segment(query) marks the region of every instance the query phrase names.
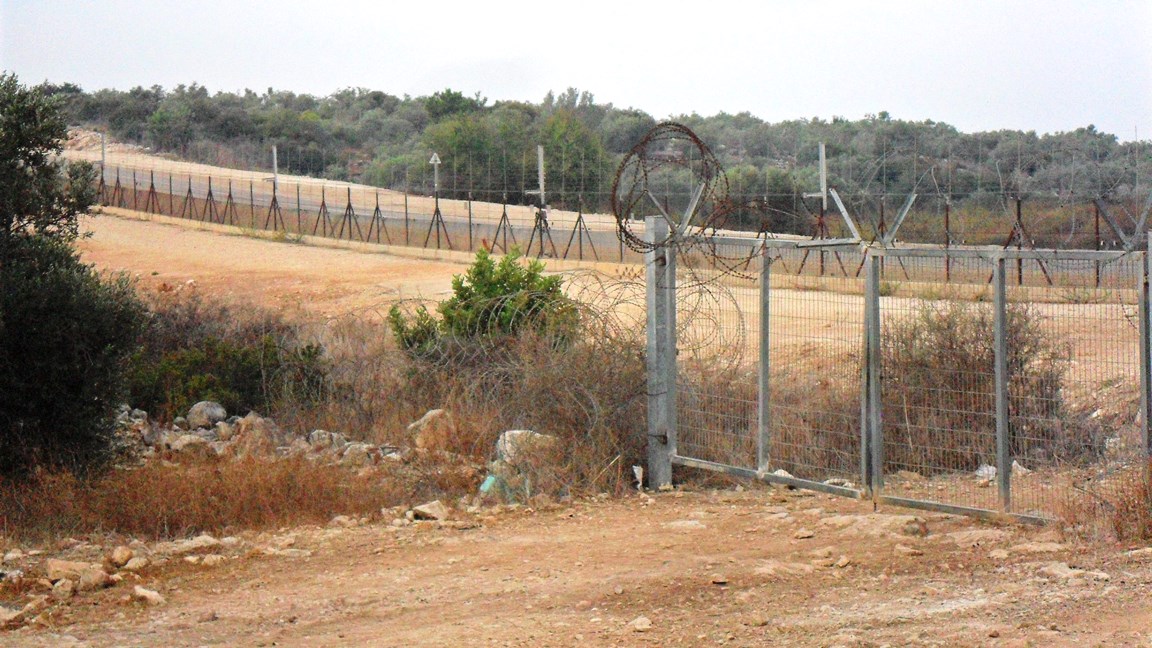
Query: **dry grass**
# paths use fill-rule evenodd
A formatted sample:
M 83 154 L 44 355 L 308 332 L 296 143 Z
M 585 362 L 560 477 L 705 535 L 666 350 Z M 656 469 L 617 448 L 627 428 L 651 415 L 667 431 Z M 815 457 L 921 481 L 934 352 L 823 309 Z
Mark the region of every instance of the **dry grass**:
M 1110 511 L 1109 520 L 1116 538 L 1122 541 L 1136 541 L 1145 542 L 1152 541 L 1152 462 L 1143 470 L 1135 470 L 1116 490 L 1115 500 Z
M 317 464 L 300 458 L 275 460 L 249 458 L 238 460 L 205 459 L 177 464 L 155 461 L 134 469 L 113 471 L 86 482 L 66 473 L 41 473 L 26 482 L 0 484 L 5 497 L 0 498 L 0 535 L 29 540 L 41 540 L 57 536 L 102 533 L 116 533 L 145 538 L 172 538 L 201 532 L 226 533 L 241 529 L 261 529 L 297 524 L 325 522 L 336 514 L 372 515 L 382 507 L 404 503 L 416 492 L 437 490 L 396 470 L 391 473 L 355 473 L 341 466 Z

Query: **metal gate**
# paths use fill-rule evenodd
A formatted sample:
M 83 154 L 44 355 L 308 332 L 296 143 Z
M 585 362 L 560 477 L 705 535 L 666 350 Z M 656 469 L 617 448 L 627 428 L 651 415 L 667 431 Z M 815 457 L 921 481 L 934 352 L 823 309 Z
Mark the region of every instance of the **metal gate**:
M 1147 464 L 1149 391 L 1148 262 L 1146 253 L 975 248 L 897 247 L 854 242 L 710 237 L 676 248 L 658 248 L 648 254 L 649 432 L 648 461 L 651 484 L 670 484 L 672 465 L 687 466 L 883 503 L 983 516 L 1010 516 L 1027 520 L 1049 520 L 1073 507 L 1106 501 L 1123 480 Z

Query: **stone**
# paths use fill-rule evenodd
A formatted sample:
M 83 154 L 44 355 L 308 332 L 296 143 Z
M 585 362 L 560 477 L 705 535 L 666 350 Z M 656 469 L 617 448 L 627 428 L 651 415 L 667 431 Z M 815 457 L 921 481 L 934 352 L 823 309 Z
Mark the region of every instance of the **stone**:
M 207 534 L 204 534 L 190 539 L 165 543 L 156 546 L 156 552 L 162 554 L 175 556 L 195 552 L 201 552 L 215 548 L 221 545 L 219 540 Z
M 231 449 L 238 456 L 272 456 L 276 454 L 278 447 L 289 444 L 290 440 L 272 419 L 264 418 L 252 411 L 235 425 L 235 436 Z
M 1063 544 L 1054 542 L 1032 542 L 1020 544 L 1013 546 L 1008 550 L 1012 553 L 1019 554 L 1050 553 L 1056 553 L 1066 550 L 1067 546 Z
M 62 579 L 79 580 L 81 573 L 92 566 L 88 563 L 61 560 L 59 559 L 47 559 L 44 566 L 46 575 L 49 580 L 54 582 Z
M 224 421 L 216 422 L 214 429 L 216 436 L 216 440 L 223 441 L 228 441 L 235 437 L 235 427 L 232 425 Z
M 1008 532 L 1000 529 L 972 529 L 952 532 L 945 534 L 945 537 L 963 548 L 973 548 L 999 542 L 1006 540 L 1009 536 Z
M 93 568 L 89 568 L 82 572 L 77 587 L 78 591 L 83 592 L 92 591 L 109 587 L 115 584 L 116 581 L 107 573 L 103 569 Z
M 1059 562 L 1052 562 L 1040 569 L 1039 572 L 1041 575 L 1056 579 L 1070 579 L 1084 575 L 1085 571 L 1080 569 L 1072 568 L 1065 563 Z
M 1004 560 L 1008 559 L 1010 555 L 1008 551 L 1003 549 L 994 549 L 989 554 L 989 558 L 995 560 Z
M 418 420 L 409 425 L 407 429 L 408 434 L 417 449 L 428 451 L 447 451 L 451 446 L 452 441 L 457 435 L 457 427 L 454 418 L 449 411 L 442 409 L 434 409 L 427 412 Z
M 142 587 L 138 585 L 133 588 L 132 600 L 139 601 L 151 606 L 157 606 L 165 604 L 166 600 L 159 592 Z
M 124 546 L 117 546 L 108 556 L 108 562 L 114 567 L 118 569 L 124 567 L 135 555 L 134 551 L 128 547 Z
M 0 563 L 9 563 L 17 561 L 24 558 L 25 554 L 19 549 L 13 549 L 3 554 L 2 560 L 0 558 Z
M 202 428 L 210 428 L 215 426 L 219 422 L 227 419 L 228 415 L 225 409 L 221 404 L 211 401 L 200 401 L 193 405 L 185 417 L 187 421 L 188 425 L 191 429 Z
M 653 626 L 652 622 L 647 616 L 640 616 L 627 623 L 628 627 L 634 632 L 642 633 L 651 630 Z
M 851 564 L 851 560 L 845 555 L 841 555 L 838 560 L 833 565 L 838 568 L 846 568 Z
M 1021 476 L 1026 475 L 1033 471 L 1025 467 L 1018 462 L 1014 460 L 1011 467 L 1011 471 L 1013 475 Z
M 793 535 L 793 539 L 807 539 L 814 538 L 815 534 L 812 530 L 808 529 L 798 529 Z
M 334 528 L 350 528 L 358 526 L 358 522 L 355 519 L 345 515 L 338 515 L 331 519 L 327 526 Z
M 359 468 L 375 464 L 372 452 L 375 447 L 365 443 L 351 443 L 345 449 L 338 463 L 342 465 Z
M 1132 550 L 1127 552 L 1127 555 L 1134 558 L 1152 558 L 1152 547 L 1141 548 Z
M 183 434 L 179 435 L 169 435 L 165 440 L 165 444 L 171 451 L 182 453 L 205 453 L 209 450 L 208 446 L 209 440 L 202 436 L 197 434 Z
M 63 578 L 54 583 L 51 590 L 51 597 L 55 600 L 66 600 L 75 595 L 77 589 L 75 581 L 68 578 Z
M 902 544 L 897 544 L 894 548 L 894 554 L 905 556 L 922 556 L 923 552 L 922 550 Z
M 182 416 L 179 416 L 174 419 L 172 424 L 174 429 L 185 430 L 189 430 L 189 424 L 186 418 Z
M 679 520 L 667 522 L 662 525 L 664 528 L 682 530 L 688 530 L 707 529 L 706 525 L 698 520 L 688 519 L 690 520 Z
M 988 464 L 983 464 L 974 473 L 978 480 L 990 481 L 996 478 L 997 472 L 996 467 Z
M 424 520 L 445 520 L 450 514 L 449 510 L 439 499 L 423 504 L 412 509 L 415 519 Z
M 148 558 L 136 556 L 130 559 L 121 569 L 122 571 L 133 572 L 137 572 L 146 568 L 151 564 Z
M 502 433 L 499 437 L 496 444 L 496 458 L 520 469 L 538 464 L 547 458 L 556 448 L 558 440 L 555 436 L 542 434 L 529 430 L 509 430 Z
M 203 556 L 200 564 L 206 567 L 217 567 L 223 564 L 226 560 L 225 556 L 218 554 L 210 554 Z
M 307 435 L 307 440 L 309 444 L 313 449 L 318 451 L 330 448 L 333 444 L 332 434 L 326 430 L 316 429 Z

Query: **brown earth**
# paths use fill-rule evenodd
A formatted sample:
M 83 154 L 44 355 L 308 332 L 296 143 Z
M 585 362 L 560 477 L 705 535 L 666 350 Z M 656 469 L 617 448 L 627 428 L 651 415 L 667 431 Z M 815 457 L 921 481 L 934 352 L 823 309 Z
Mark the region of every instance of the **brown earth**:
M 217 567 L 193 566 L 177 560 L 101 592 L 85 594 L 43 616 L 42 624 L 0 634 L 0 646 L 38 645 L 259 646 L 701 646 L 1144 646 L 1152 639 L 1152 612 L 1146 604 L 1152 560 L 1124 554 L 1111 547 L 1062 544 L 1055 530 L 986 524 L 946 515 L 914 515 L 894 509 L 873 514 L 870 505 L 822 495 L 762 488 L 749 491 L 707 490 L 541 505 L 536 508 L 487 508 L 448 527 L 431 521 L 398 528 L 384 520 L 347 528 L 297 528 L 270 535 L 251 534 Z M 168 603 L 154 608 L 125 600 L 134 583 L 159 591 Z M 1087 571 L 1067 579 L 1042 573 L 1054 561 Z M 262 547 L 291 545 L 300 556 L 264 556 Z
M 707 645 L 854 646 L 1140 646 L 1152 643 L 1152 609 L 1145 604 L 1152 579 L 1152 557 L 1102 542 L 1080 543 L 1061 537 L 1060 529 L 988 524 L 961 517 L 918 513 L 827 496 L 761 487 L 738 493 L 730 485 L 716 489 L 583 501 L 455 514 L 464 524 L 393 527 L 390 514 L 352 528 L 281 529 L 277 534 L 247 534 L 219 567 L 192 566 L 176 560 L 102 592 L 84 594 L 43 614 L 40 623 L 0 634 L 0 645 L 151 645 L 610 646 Z M 194 281 L 206 292 L 324 315 L 360 310 L 403 295 L 438 296 L 467 258 L 431 260 L 259 239 L 102 216 L 85 222 L 84 258 L 101 268 L 130 271 L 146 285 Z M 125 600 L 134 583 L 162 592 L 168 603 L 154 608 Z M 268 556 L 260 549 L 290 543 L 311 556 Z M 1054 562 L 1085 570 L 1065 577 L 1043 573 Z

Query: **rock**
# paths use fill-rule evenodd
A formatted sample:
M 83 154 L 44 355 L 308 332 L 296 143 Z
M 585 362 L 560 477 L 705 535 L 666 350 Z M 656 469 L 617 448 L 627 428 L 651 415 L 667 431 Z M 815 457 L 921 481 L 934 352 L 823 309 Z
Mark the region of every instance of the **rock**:
M 209 535 L 204 534 L 190 539 L 165 543 L 156 546 L 156 552 L 165 555 L 175 556 L 195 552 L 202 552 L 220 546 L 220 541 Z
M 1009 536 L 1008 532 L 998 529 L 972 529 L 968 530 L 957 531 L 946 534 L 945 537 L 954 542 L 959 546 L 965 548 L 973 548 L 999 542 L 1007 539 Z
M 81 573 L 92 566 L 88 563 L 61 560 L 59 559 L 47 559 L 44 564 L 46 576 L 49 580 L 54 582 L 62 579 L 79 580 Z
M 363 443 L 352 443 L 347 446 L 338 463 L 342 465 L 359 468 L 374 465 L 375 461 L 372 453 L 376 447 Z
M 216 440 L 223 441 L 228 441 L 235 437 L 235 427 L 232 425 L 224 421 L 216 422 L 214 429 L 216 437 Z
M 328 526 L 332 528 L 350 528 L 358 526 L 358 522 L 354 519 L 345 515 L 338 515 L 331 519 Z
M 450 449 L 452 441 L 457 435 L 457 427 L 453 416 L 445 409 L 435 409 L 429 411 L 422 417 L 408 426 L 407 431 L 415 447 L 427 451 L 446 451 Z
M 133 550 L 125 546 L 118 546 L 107 557 L 108 562 L 114 567 L 118 569 L 124 567 L 135 555 Z
M 833 565 L 838 568 L 846 568 L 851 564 L 851 560 L 845 555 L 841 555 L 838 560 Z
M 68 578 L 64 578 L 55 582 L 51 590 L 51 597 L 56 600 L 66 600 L 72 597 L 76 592 L 76 585 L 74 580 Z
M 753 570 L 756 575 L 778 578 L 806 575 L 813 573 L 815 569 L 811 564 L 801 563 L 790 563 L 771 560 L 763 561 L 763 562 Z
M 631 621 L 627 624 L 630 629 L 635 632 L 640 632 L 640 633 L 649 631 L 653 626 L 652 622 L 647 616 L 639 616 Z
M 1127 555 L 1134 558 L 1152 558 L 1152 547 L 1146 547 L 1132 550 L 1127 552 Z
M 218 422 L 226 420 L 228 417 L 226 410 L 221 404 L 211 401 L 201 401 L 192 406 L 186 416 L 188 426 L 193 429 L 200 428 L 210 428 L 216 425 Z
M 978 480 L 989 481 L 995 479 L 997 472 L 996 467 L 988 464 L 983 464 L 974 473 Z
M 1084 570 L 1069 567 L 1066 563 L 1058 562 L 1053 562 L 1045 566 L 1038 571 L 1041 575 L 1056 579 L 1068 579 L 1080 576 L 1085 574 Z
M 185 417 L 179 416 L 174 419 L 172 424 L 174 429 L 185 430 L 189 430 L 189 423 Z
M 265 555 L 271 556 L 295 558 L 307 558 L 312 556 L 312 552 L 309 550 L 290 548 L 283 548 L 269 547 L 262 550 Z
M 280 429 L 272 419 L 264 418 L 252 412 L 236 423 L 234 442 L 230 449 L 238 456 L 272 456 L 276 454 L 277 448 L 290 442 L 289 438 Z
M 142 587 L 138 585 L 133 588 L 132 599 L 141 602 L 151 606 L 157 606 L 165 604 L 166 600 L 159 592 Z
M 498 459 L 523 470 L 527 467 L 538 465 L 548 457 L 556 449 L 558 440 L 555 436 L 542 434 L 529 430 L 509 430 L 502 433 L 499 437 L 496 444 L 496 454 Z
M 210 449 L 208 448 L 209 440 L 202 436 L 197 434 L 182 434 L 177 436 L 170 435 L 165 439 L 165 444 L 171 451 L 182 453 L 201 453 L 206 454 Z
M 841 478 L 831 478 L 824 481 L 823 483 L 827 485 L 851 489 L 855 489 L 855 483 L 847 479 Z
M 148 558 L 142 557 L 132 557 L 121 569 L 122 571 L 133 572 L 137 572 L 146 568 L 151 564 Z
M 1020 554 L 1037 553 L 1055 553 L 1066 550 L 1067 546 L 1063 544 L 1054 542 L 1034 542 L 1015 545 L 1008 550 L 1012 553 Z
M 0 559 L 0 564 L 14 562 L 24 558 L 25 554 L 19 549 L 13 549 L 5 553 L 4 552 L 2 559 Z
M 101 569 L 94 568 L 90 568 L 81 573 L 77 589 L 81 592 L 91 591 L 106 588 L 112 586 L 115 582 L 110 575 Z
M 415 519 L 426 520 L 444 520 L 449 516 L 450 512 L 446 506 L 438 500 L 423 504 L 412 509 Z
M 793 535 L 793 539 L 809 539 L 814 537 L 815 533 L 808 529 L 798 529 Z
M 894 548 L 894 553 L 898 555 L 907 556 L 923 556 L 923 551 L 919 549 L 901 544 L 897 544 Z
M 318 429 L 308 434 L 307 441 L 313 449 L 318 451 L 331 448 L 333 444 L 332 434 L 326 430 Z
M 1000 561 L 1008 559 L 1010 555 L 1008 551 L 1003 549 L 995 549 L 989 553 L 989 558 L 995 560 Z
M 222 554 L 209 554 L 204 556 L 200 562 L 200 564 L 206 567 L 217 567 L 224 563 L 226 559 Z
M 1032 472 L 1030 469 L 1026 468 L 1016 461 L 1014 460 L 1011 467 L 1012 474 L 1021 476 L 1026 475 Z

